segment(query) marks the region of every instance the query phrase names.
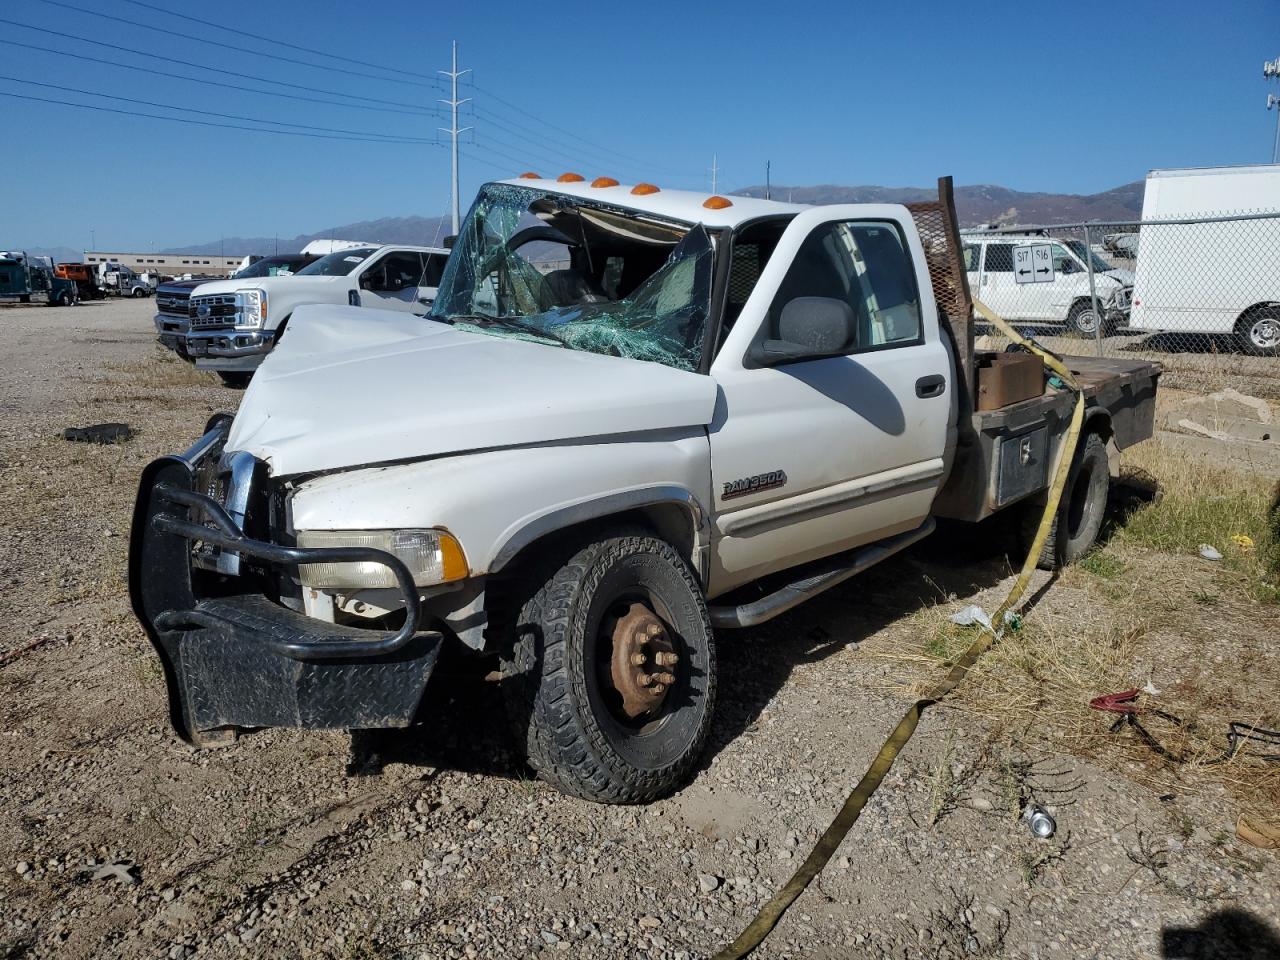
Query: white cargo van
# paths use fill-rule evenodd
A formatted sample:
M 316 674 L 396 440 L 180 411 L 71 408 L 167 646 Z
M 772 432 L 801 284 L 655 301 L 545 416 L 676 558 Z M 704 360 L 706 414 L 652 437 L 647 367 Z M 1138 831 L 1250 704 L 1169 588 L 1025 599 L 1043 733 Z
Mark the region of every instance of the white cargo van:
M 1280 218 L 1185 222 L 1207 217 L 1280 212 L 1280 165 L 1242 166 L 1150 171 L 1146 181 L 1130 326 L 1134 330 L 1232 336 L 1245 353 L 1274 356 L 1280 354 Z M 1146 221 L 1175 221 L 1154 225 Z

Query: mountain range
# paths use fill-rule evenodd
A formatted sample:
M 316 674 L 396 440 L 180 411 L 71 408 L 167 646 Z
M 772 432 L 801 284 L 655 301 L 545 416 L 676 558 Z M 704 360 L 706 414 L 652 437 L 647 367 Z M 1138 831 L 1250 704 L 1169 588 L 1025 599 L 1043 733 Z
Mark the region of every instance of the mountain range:
M 1141 211 L 1144 183 L 1138 180 L 1101 193 L 1085 195 L 1019 191 L 996 185 L 956 186 L 955 199 L 960 226 L 1035 224 L 1139 219 Z M 164 254 L 239 255 L 296 252 L 312 240 L 333 237 L 378 243 L 438 245 L 451 228 L 447 217 L 404 216 L 383 218 L 336 226 L 288 238 L 262 237 L 229 237 L 202 243 L 166 248 Z M 900 203 L 933 199 L 937 196 L 935 187 L 842 186 L 838 185 L 796 186 L 775 185 L 770 188 L 771 198 L 811 204 L 852 203 Z M 30 249 L 30 253 L 54 256 L 56 260 L 80 260 L 80 254 L 68 247 Z M 732 195 L 764 197 L 765 187 L 757 185 L 734 191 Z

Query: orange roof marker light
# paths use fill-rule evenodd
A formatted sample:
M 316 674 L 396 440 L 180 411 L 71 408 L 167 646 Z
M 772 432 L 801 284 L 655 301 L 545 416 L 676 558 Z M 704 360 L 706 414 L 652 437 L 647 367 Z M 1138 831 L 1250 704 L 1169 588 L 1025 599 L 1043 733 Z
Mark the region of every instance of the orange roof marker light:
M 521 179 L 542 179 L 539 174 L 531 171 L 527 171 L 520 174 L 518 178 Z
M 585 180 L 583 176 L 574 172 L 567 172 L 562 174 L 557 178 L 557 182 L 564 183 L 568 183 L 581 182 Z
M 594 179 L 591 183 L 592 188 L 601 188 L 614 187 L 619 185 L 619 181 L 611 177 L 601 176 Z
M 641 196 L 654 194 L 660 192 L 660 188 L 653 184 L 641 182 L 635 185 L 630 192 L 631 194 Z
M 724 209 L 733 206 L 732 201 L 722 196 L 716 195 L 711 195 L 702 205 L 704 208 L 716 210 Z

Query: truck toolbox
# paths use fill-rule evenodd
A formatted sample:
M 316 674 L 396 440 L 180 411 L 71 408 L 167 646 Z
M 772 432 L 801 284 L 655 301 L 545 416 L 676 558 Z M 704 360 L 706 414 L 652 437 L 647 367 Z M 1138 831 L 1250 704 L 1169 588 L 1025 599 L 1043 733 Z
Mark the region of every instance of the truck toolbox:
M 1044 361 L 1032 353 L 999 353 L 980 353 L 975 356 L 977 381 L 977 409 L 981 411 L 997 409 L 1024 400 L 1040 396 L 1044 390 Z
M 408 599 L 416 600 L 412 577 L 396 557 L 371 548 L 295 548 L 248 538 L 222 506 L 194 489 L 197 468 L 220 450 L 226 424 L 211 430 L 187 454 L 155 460 L 142 475 L 131 533 L 129 579 L 131 603 L 163 663 L 172 724 L 188 741 L 217 728 L 279 726 L 350 729 L 404 727 L 411 722 L 439 652 L 442 634 L 418 629 L 417 602 L 407 602 L 405 622 L 395 633 L 342 626 L 308 617 L 268 598 L 262 591 L 244 593 L 263 580 L 252 576 L 225 577 L 193 565 L 193 547 L 233 552 L 246 574 L 250 559 L 288 568 L 303 562 L 374 561 L 391 567 Z

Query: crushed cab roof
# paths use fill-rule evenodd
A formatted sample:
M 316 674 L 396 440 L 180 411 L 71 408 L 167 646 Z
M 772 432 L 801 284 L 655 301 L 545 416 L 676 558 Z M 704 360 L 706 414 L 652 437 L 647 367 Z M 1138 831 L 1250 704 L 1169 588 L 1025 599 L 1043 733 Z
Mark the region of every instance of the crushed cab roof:
M 796 214 L 807 209 L 807 205 L 731 195 L 722 195 L 732 205 L 718 209 L 705 207 L 704 203 L 713 193 L 660 188 L 657 192 L 636 195 L 632 191 L 635 184 L 622 184 L 594 187 L 591 180 L 564 182 L 548 178 L 514 178 L 496 182 L 508 185 L 607 203 L 614 206 L 667 219 L 691 223 L 701 223 L 708 227 L 733 227 L 758 217 Z

